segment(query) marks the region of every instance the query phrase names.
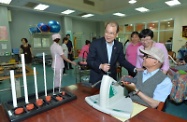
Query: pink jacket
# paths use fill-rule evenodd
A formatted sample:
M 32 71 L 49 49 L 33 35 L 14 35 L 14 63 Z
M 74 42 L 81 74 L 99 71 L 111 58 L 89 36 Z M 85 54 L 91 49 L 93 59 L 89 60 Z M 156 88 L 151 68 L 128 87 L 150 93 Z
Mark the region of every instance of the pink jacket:
M 89 47 L 90 47 L 90 45 L 84 45 L 81 50 L 79 54 L 79 56 L 80 58 L 84 58 L 85 59 L 87 58 L 87 53 L 89 53 Z M 83 53 L 84 53 L 84 57 L 83 57 Z M 88 52 L 86 53 L 86 52 Z M 85 53 L 84 52 L 85 52 Z

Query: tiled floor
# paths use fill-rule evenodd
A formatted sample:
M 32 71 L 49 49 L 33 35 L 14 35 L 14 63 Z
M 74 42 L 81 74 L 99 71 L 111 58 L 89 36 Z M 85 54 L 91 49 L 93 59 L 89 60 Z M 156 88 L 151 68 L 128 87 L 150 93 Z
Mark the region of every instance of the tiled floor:
M 169 113 L 170 114 L 183 118 L 187 120 L 187 115 L 186 117 L 187 109 L 187 104 L 184 103 L 177 105 L 172 102 L 168 100 L 166 104 L 165 112 Z M 76 80 L 77 72 L 79 73 L 79 70 L 75 70 L 77 69 L 75 68 L 71 70 L 67 70 L 67 75 L 64 75 L 62 81 L 62 87 L 70 85 L 75 84 L 79 79 Z M 38 74 L 37 73 L 38 87 L 38 91 L 44 91 L 43 68 L 41 64 L 37 64 L 39 65 L 32 65 L 36 67 Z M 46 66 L 47 87 L 48 89 L 52 89 L 53 83 L 53 71 L 50 66 Z M 28 76 L 27 78 L 28 94 L 34 94 L 35 89 L 34 88 L 34 80 L 33 76 Z M 0 101 L 3 102 L 7 101 L 12 99 L 11 92 L 10 90 L 5 90 L 7 91 L 0 91 Z M 8 80 L 6 80 L 1 83 L 0 84 L 0 90 L 4 89 L 5 88 L 10 88 L 10 81 Z M 121 74 L 125 74 L 127 73 L 126 70 L 123 69 L 123 73 Z M 22 85 L 22 78 L 20 78 L 21 83 Z M 22 89 L 22 95 L 23 93 L 23 87 Z

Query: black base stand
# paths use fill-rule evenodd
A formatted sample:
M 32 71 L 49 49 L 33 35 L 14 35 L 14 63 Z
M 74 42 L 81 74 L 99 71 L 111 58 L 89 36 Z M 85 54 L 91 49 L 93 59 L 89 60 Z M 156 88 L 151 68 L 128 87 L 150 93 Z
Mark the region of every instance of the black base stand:
M 25 97 L 21 97 L 17 99 L 18 105 L 18 107 L 20 107 L 24 109 L 24 111 L 23 113 L 18 115 L 14 113 L 16 108 L 13 107 L 13 101 L 9 101 L 5 103 L 3 103 L 3 106 L 8 115 L 9 118 L 11 122 L 20 122 L 20 121 L 25 119 L 42 112 L 46 111 L 63 104 L 71 101 L 77 98 L 75 95 L 67 91 L 61 90 L 66 93 L 64 94 L 57 92 L 53 96 L 53 90 L 48 90 L 48 96 L 51 96 L 51 101 L 49 102 L 48 103 L 45 99 L 45 91 L 38 93 L 39 99 L 43 99 L 43 104 L 41 106 L 37 106 L 35 96 L 35 94 L 32 94 L 28 96 L 29 98 L 29 102 L 34 104 L 34 108 L 31 110 L 30 111 L 26 109 Z M 61 101 L 59 101 L 55 98 L 58 96 L 63 98 L 63 100 Z M 55 91 L 58 91 L 58 89 L 55 89 Z

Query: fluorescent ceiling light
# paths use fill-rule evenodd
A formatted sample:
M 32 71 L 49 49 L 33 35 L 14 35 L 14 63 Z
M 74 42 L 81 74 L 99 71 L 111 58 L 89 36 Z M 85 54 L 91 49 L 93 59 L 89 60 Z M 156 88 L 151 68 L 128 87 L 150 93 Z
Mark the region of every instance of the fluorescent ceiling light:
M 35 7 L 34 8 L 34 9 L 39 10 L 44 10 L 48 8 L 50 6 L 48 5 L 43 4 L 39 4 Z
M 81 16 L 85 18 L 86 18 L 94 16 L 93 14 L 87 14 L 85 15 Z
M 180 5 L 181 3 L 177 0 L 173 0 L 165 2 L 168 6 L 172 7 L 173 6 Z
M 129 0 L 128 4 L 129 2 L 129 4 L 133 4 L 137 2 L 136 0 Z
M 112 15 L 120 16 L 121 17 L 125 16 L 125 14 L 119 13 L 115 13 Z
M 66 10 L 60 13 L 65 14 L 70 14 L 76 11 L 74 10 L 66 9 L 68 10 Z
M 13 0 L 0 0 L 0 3 L 7 4 L 11 4 L 9 3 Z
M 150 10 L 144 7 L 138 7 L 140 8 L 135 8 L 135 10 L 142 12 L 148 12 Z

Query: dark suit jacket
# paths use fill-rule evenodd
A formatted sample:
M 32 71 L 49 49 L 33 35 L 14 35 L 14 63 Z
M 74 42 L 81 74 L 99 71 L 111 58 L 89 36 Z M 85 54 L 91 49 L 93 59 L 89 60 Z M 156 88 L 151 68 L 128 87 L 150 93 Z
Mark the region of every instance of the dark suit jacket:
M 89 53 L 87 58 L 87 62 L 90 68 L 91 68 L 90 73 L 90 83 L 94 84 L 95 83 L 100 80 L 101 80 L 103 75 L 106 74 L 105 72 L 99 69 L 100 64 L 108 63 L 108 57 L 107 52 L 106 41 L 104 37 L 101 38 L 97 40 L 94 40 L 91 44 L 89 49 Z M 113 46 L 111 58 L 110 63 L 110 76 L 116 80 L 117 75 L 116 68 L 116 64 L 118 61 L 120 65 L 126 68 L 131 76 L 135 76 L 134 69 L 135 67 L 131 64 L 125 59 L 125 56 L 123 52 L 123 47 L 121 43 L 116 40 L 114 40 L 114 44 Z

